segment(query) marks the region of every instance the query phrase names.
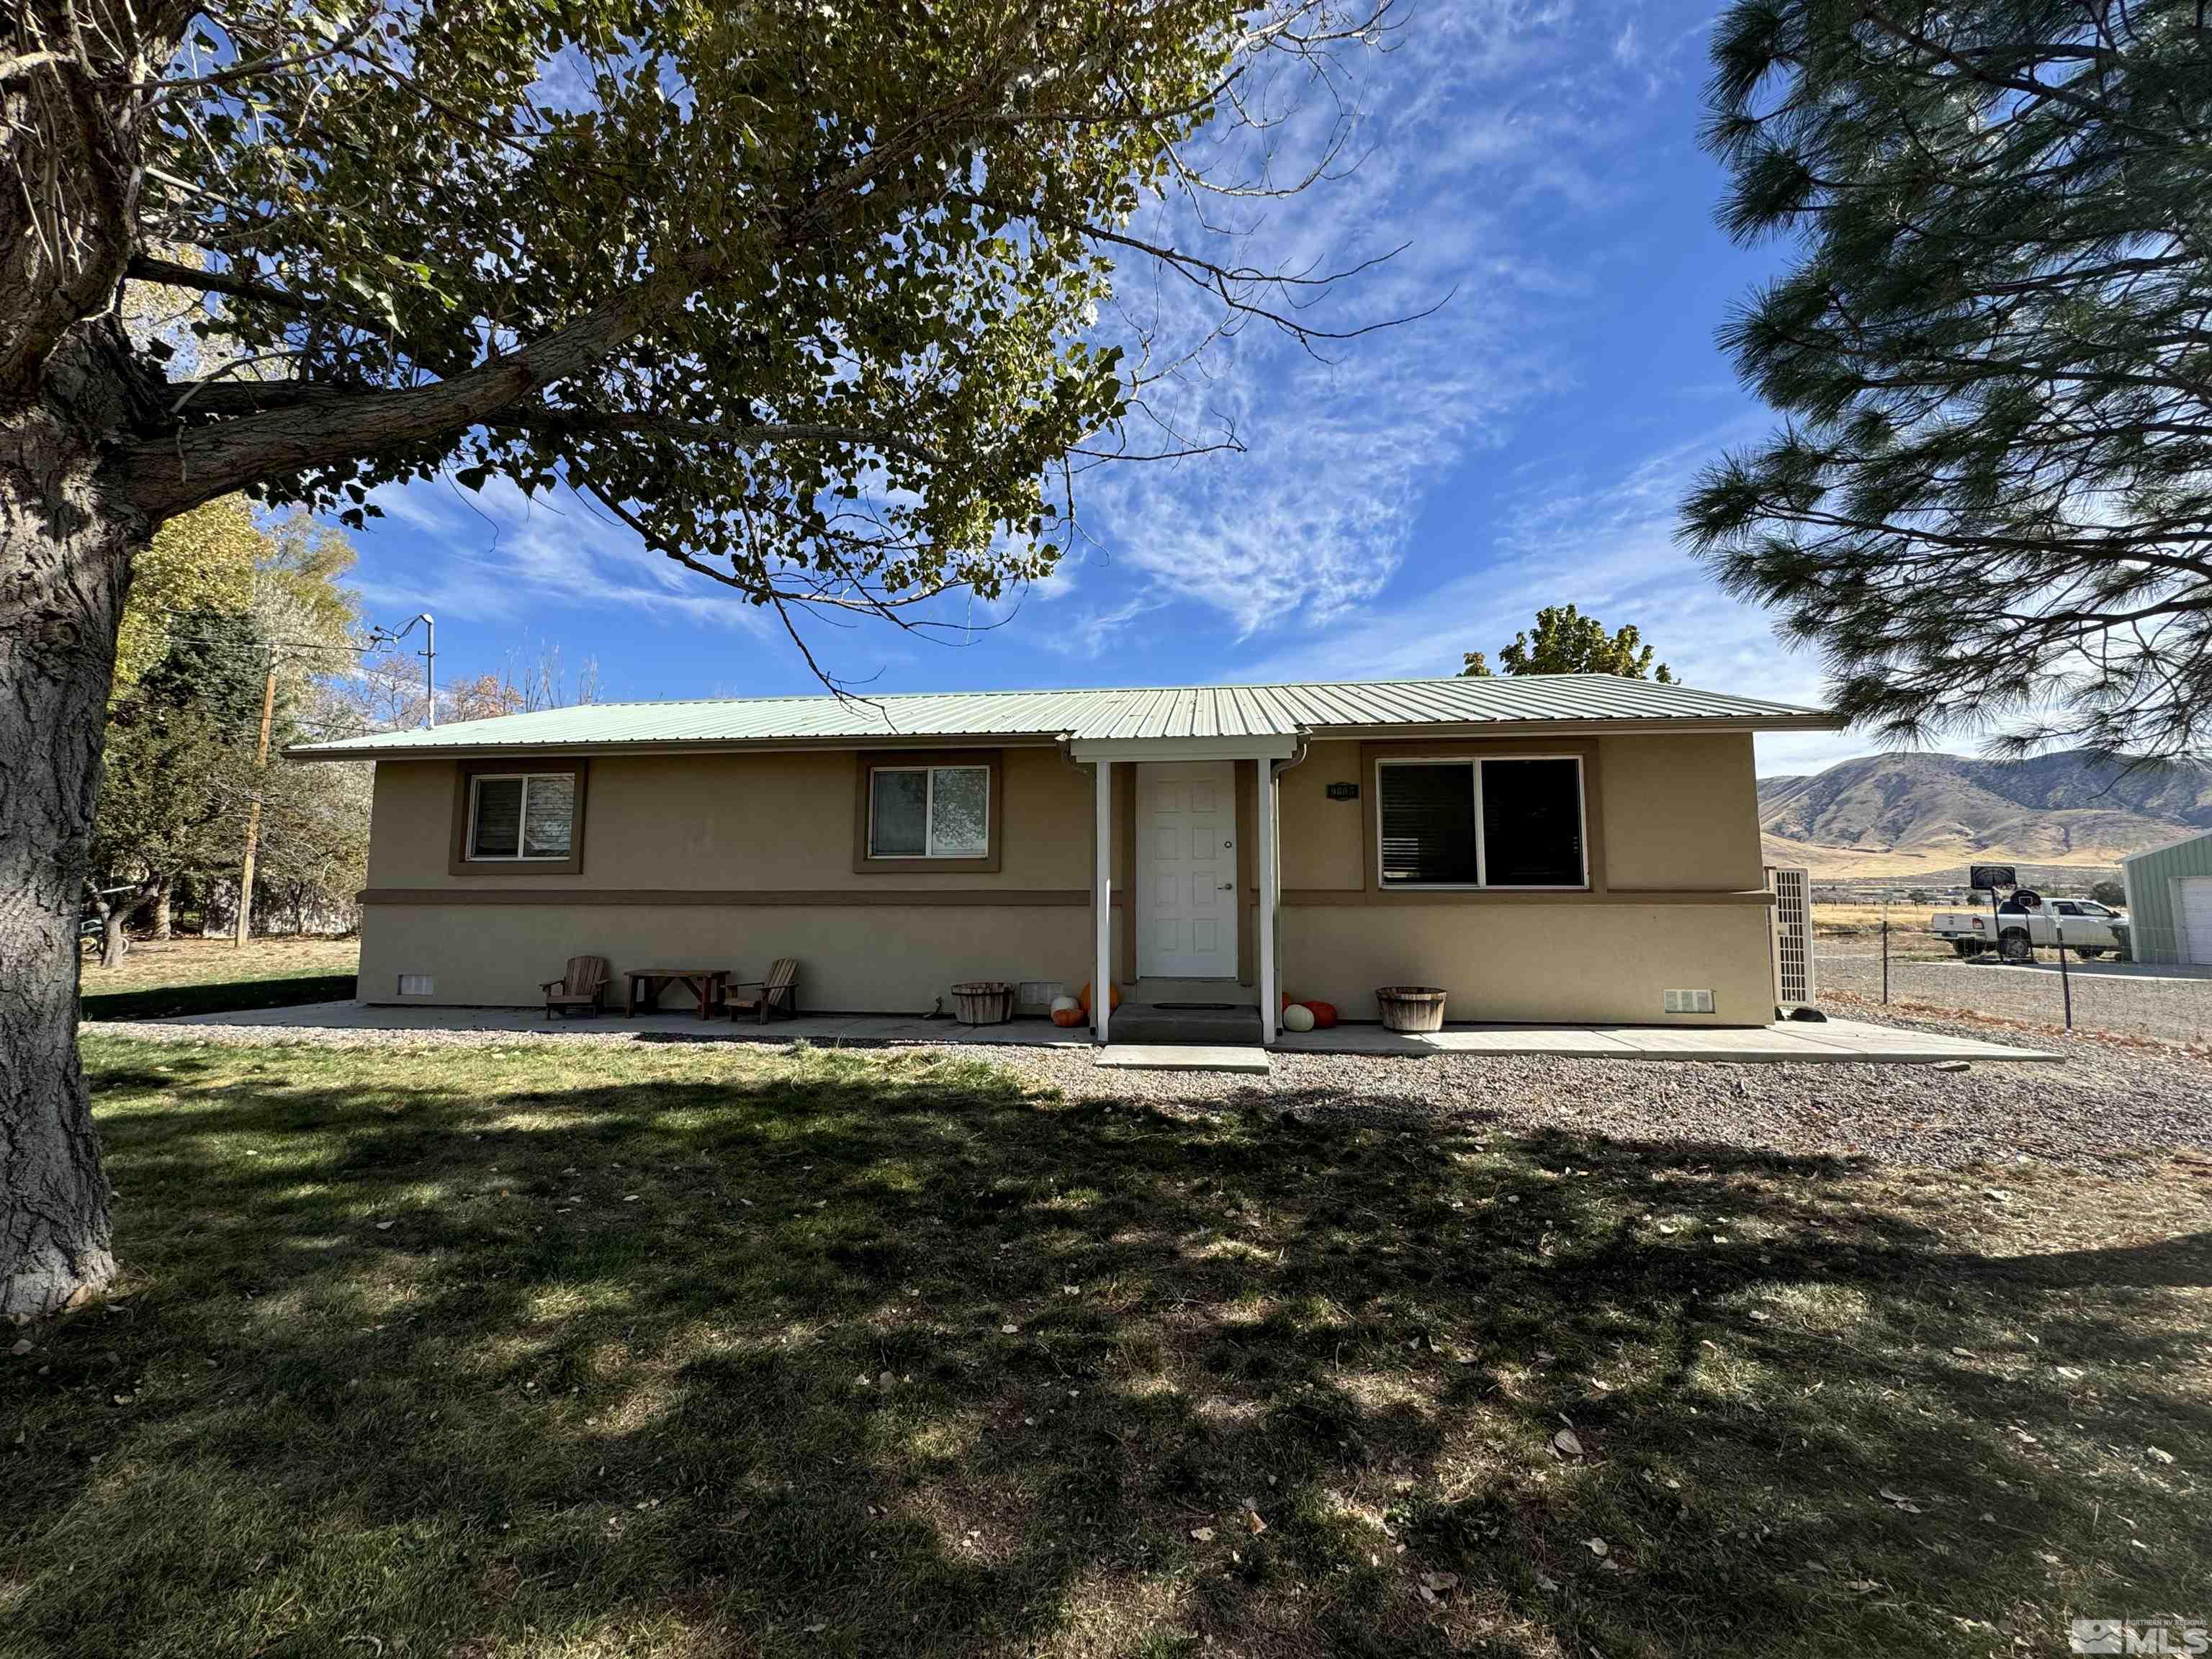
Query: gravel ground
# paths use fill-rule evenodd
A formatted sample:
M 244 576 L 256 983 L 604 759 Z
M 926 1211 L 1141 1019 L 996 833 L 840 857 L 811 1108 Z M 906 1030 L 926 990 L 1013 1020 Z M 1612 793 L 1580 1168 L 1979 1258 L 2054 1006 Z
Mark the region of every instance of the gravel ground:
M 2077 1028 L 2136 1033 L 2179 1042 L 2212 1042 L 2212 980 L 2125 978 L 2092 969 L 2069 975 Z M 2063 1026 L 2062 987 L 2057 973 L 1958 963 L 1893 960 L 1891 977 L 1893 999 L 2051 1026 Z M 1878 951 L 1832 952 L 1824 940 L 1816 964 L 1820 992 L 1841 991 L 1878 1000 L 1882 980 Z
M 1642 1142 L 1862 1157 L 1894 1164 L 1950 1167 L 2031 1157 L 2079 1167 L 2136 1167 L 2179 1147 L 2212 1150 L 2212 1057 L 2164 1045 L 2036 1033 L 2038 1044 L 2065 1054 L 2063 1064 L 1984 1063 L 1953 1072 L 1927 1066 L 1753 1064 L 1465 1055 L 1420 1057 L 1278 1054 L 1270 1075 L 1103 1070 L 1082 1049 L 932 1047 L 925 1051 L 991 1060 L 1073 1097 L 1139 1100 L 1171 1110 L 1242 1107 L 1375 1120 L 1476 1120 L 1518 1134 L 1559 1128 Z M 503 1032 L 325 1030 L 283 1027 L 112 1023 L 87 1026 L 87 1031 L 123 1037 L 239 1046 L 290 1042 L 347 1047 L 495 1046 L 538 1040 Z M 1838 1011 L 1889 1024 L 2002 1041 L 2020 1034 L 1964 1019 L 1888 1018 L 1855 1001 Z M 630 1035 L 568 1033 L 562 1042 L 626 1044 Z

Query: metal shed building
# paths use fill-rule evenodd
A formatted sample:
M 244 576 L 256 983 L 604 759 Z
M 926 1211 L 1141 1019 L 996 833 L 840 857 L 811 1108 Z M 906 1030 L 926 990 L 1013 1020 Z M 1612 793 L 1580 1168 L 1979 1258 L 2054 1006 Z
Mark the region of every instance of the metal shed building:
M 2140 962 L 2212 964 L 2212 831 L 2125 859 L 2122 866 L 2131 928 L 2133 957 Z

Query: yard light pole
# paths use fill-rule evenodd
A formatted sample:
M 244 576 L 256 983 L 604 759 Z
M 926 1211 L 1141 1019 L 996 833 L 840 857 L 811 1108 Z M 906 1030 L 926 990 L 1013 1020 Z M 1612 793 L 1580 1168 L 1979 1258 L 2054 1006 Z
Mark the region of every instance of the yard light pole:
M 434 729 L 435 724 L 434 667 L 435 652 L 434 618 L 427 611 L 411 617 L 404 627 L 396 631 L 380 628 L 372 630 L 371 644 L 397 644 L 410 634 L 418 623 L 426 629 L 426 648 L 420 653 L 425 660 L 426 728 Z

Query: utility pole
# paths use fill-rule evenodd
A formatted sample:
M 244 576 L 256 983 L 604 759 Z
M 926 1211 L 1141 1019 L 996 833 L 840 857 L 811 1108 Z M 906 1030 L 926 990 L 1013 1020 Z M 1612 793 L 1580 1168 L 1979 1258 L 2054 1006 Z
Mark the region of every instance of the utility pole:
M 257 780 L 249 810 L 234 942 L 234 948 L 242 948 L 250 939 L 255 868 L 271 730 L 276 671 L 276 651 L 273 646 L 269 648 L 256 757 Z

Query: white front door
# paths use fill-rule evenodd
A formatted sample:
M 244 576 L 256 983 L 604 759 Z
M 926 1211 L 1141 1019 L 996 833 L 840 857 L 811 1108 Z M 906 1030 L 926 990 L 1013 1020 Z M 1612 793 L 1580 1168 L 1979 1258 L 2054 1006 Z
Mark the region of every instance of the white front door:
M 1233 979 L 1237 972 L 1237 860 L 1233 762 L 1140 763 L 1137 779 L 1138 853 L 1137 963 L 1139 976 Z

